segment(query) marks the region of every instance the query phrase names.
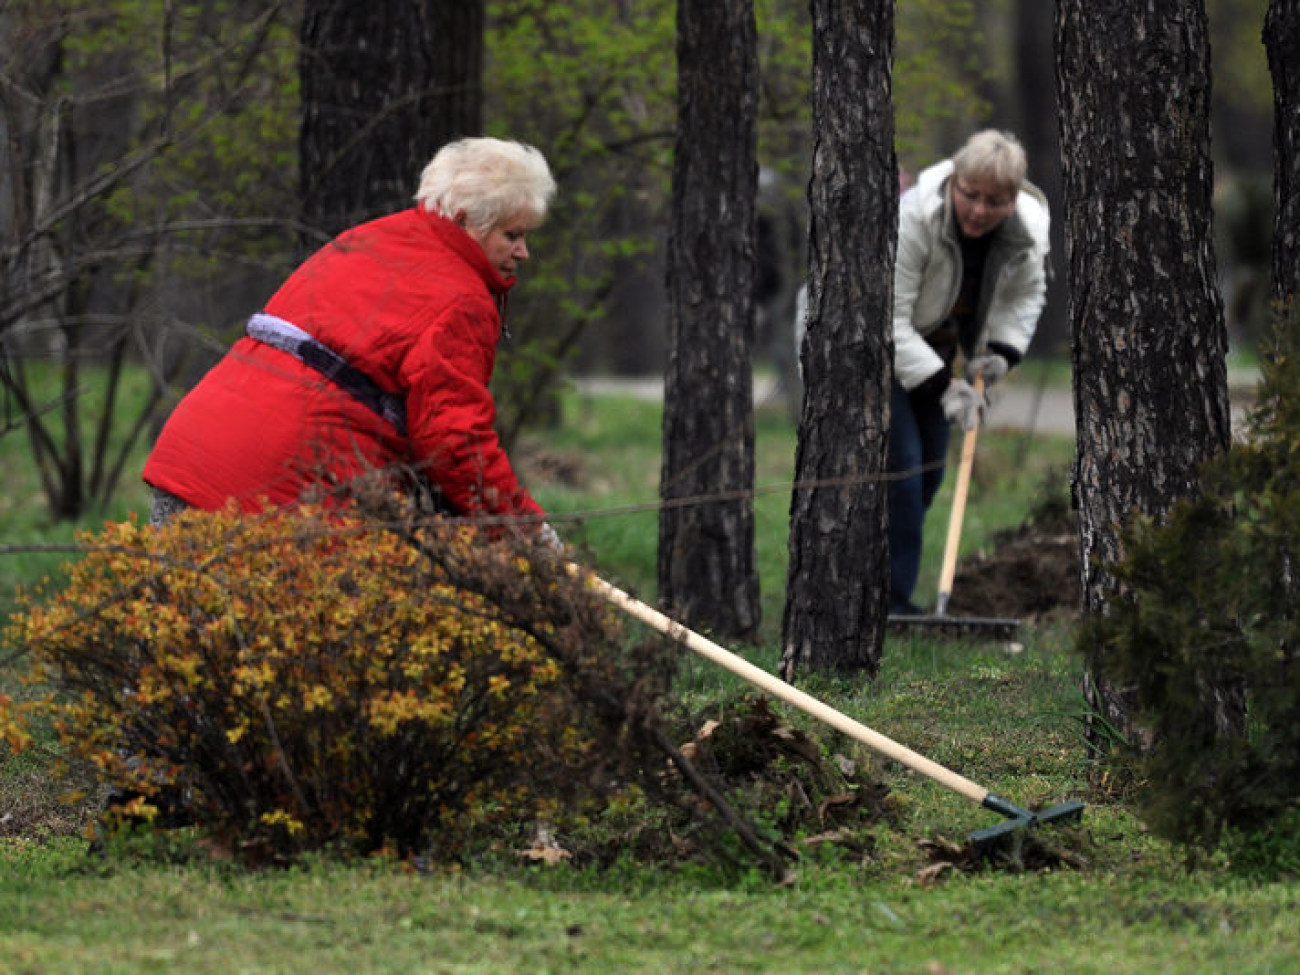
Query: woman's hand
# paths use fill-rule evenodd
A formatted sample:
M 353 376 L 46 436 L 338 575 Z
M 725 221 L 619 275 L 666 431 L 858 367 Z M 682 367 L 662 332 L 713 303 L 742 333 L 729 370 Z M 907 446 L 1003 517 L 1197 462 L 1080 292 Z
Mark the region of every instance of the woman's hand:
M 973 358 L 967 363 L 966 376 L 969 381 L 973 382 L 977 376 L 982 376 L 986 388 L 993 385 L 1006 376 L 1009 370 L 1008 360 L 1004 356 L 994 353 L 990 353 Z
M 953 379 L 941 397 L 941 405 L 947 420 L 967 432 L 976 428 L 982 420 L 986 406 L 985 396 L 964 379 Z

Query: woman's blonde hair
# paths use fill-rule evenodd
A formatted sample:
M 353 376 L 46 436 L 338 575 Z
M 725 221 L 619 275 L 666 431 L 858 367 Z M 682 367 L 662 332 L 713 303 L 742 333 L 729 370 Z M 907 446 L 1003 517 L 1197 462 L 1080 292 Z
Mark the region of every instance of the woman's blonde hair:
M 986 129 L 973 134 L 953 158 L 953 172 L 956 177 L 984 177 L 1011 190 L 1019 191 L 1028 170 L 1025 150 L 1015 136 L 1008 132 L 991 129 Z
M 423 170 L 416 198 L 421 208 L 452 219 L 463 213 L 467 227 L 482 234 L 515 216 L 522 216 L 536 224 L 542 223 L 557 188 L 544 156 L 536 148 L 517 142 L 485 137 L 459 139 L 442 147 Z

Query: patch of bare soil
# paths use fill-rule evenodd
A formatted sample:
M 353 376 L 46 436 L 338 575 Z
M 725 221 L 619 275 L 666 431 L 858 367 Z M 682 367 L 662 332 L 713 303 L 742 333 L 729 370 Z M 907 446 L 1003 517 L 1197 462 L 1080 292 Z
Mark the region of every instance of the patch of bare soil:
M 591 485 L 591 478 L 581 454 L 529 445 L 518 449 L 512 455 L 512 460 L 519 472 L 527 482 L 535 484 L 546 483 L 554 484 L 577 490 L 588 489 Z
M 34 837 L 44 835 L 63 836 L 80 834 L 90 824 L 102 805 L 101 791 L 87 778 L 75 795 L 68 795 L 75 788 L 71 781 L 57 781 L 42 771 L 34 770 L 30 772 L 8 772 L 0 783 L 0 837 Z
M 1022 524 L 994 535 L 986 549 L 958 563 L 948 610 L 954 616 L 988 616 L 1036 619 L 1049 615 L 1072 615 L 1080 612 L 1081 598 L 1078 564 L 1078 541 L 1075 518 L 1063 489 L 1049 487 Z

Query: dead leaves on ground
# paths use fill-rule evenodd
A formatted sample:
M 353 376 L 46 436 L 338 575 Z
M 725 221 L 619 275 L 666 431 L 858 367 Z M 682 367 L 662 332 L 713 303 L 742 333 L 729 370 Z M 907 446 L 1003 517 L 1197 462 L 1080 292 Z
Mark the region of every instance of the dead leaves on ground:
M 1027 827 L 1009 832 L 1002 842 L 979 848 L 968 842 L 959 844 L 941 835 L 919 841 L 917 845 L 930 862 L 916 872 L 915 881 L 923 888 L 933 887 L 955 873 L 970 874 L 989 869 L 1015 873 L 1044 873 L 1059 869 L 1082 870 L 1087 866 L 1086 858 L 1078 852 L 1069 848 L 1065 841 L 1078 830 L 1058 826 L 1049 828 L 1052 833 L 1062 830 L 1069 831 L 1056 836 L 1046 835 L 1049 831 L 1039 827 Z

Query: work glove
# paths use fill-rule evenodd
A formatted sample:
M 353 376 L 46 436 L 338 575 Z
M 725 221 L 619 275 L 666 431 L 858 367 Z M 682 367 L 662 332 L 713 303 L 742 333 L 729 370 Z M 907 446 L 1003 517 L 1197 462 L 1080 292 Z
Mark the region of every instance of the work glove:
M 959 426 L 962 430 L 967 432 L 976 428 L 983 418 L 986 402 L 984 396 L 963 379 L 952 379 L 941 398 L 941 404 L 945 417 L 949 423 Z
M 1009 362 L 1004 356 L 994 353 L 989 353 L 972 358 L 966 365 L 966 378 L 973 383 L 977 376 L 982 376 L 986 388 L 990 387 L 1005 377 L 1009 370 Z

